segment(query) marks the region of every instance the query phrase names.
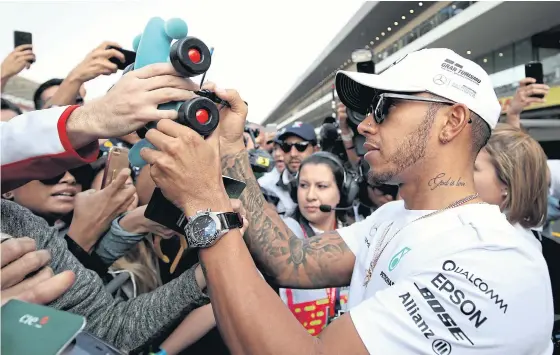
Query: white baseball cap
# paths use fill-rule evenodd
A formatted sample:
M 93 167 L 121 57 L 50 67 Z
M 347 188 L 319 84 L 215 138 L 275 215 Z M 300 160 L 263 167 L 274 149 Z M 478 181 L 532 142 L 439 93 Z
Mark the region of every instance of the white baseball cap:
M 336 76 L 336 89 L 339 97 L 343 104 L 354 111 L 365 114 L 373 99 L 378 92 L 413 93 L 428 92 L 442 97 L 454 102 L 464 104 L 472 111 L 479 115 L 493 129 L 497 124 L 501 111 L 501 107 L 499 103 L 489 76 L 482 67 L 472 61 L 461 56 L 449 49 L 439 48 L 424 49 L 408 54 L 379 75 L 346 71 L 339 71 Z

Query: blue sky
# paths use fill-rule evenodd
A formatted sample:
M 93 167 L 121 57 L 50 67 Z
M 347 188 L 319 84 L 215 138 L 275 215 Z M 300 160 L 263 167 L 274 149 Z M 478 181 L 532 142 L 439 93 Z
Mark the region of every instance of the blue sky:
M 250 106 L 249 121 L 261 122 L 327 45 L 361 6 L 362 1 L 202 1 L 160 1 L 67 1 L 63 2 L 41 1 L 30 2 L 22 1 L 0 2 L 0 55 L 3 59 L 13 48 L 13 30 L 32 32 L 37 61 L 30 70 L 23 71 L 22 76 L 40 82 L 55 77 L 64 77 L 91 50 L 105 40 L 111 40 L 121 44 L 124 48 L 132 49 L 132 39 L 142 31 L 149 18 L 157 16 L 164 18 L 180 17 L 188 23 L 190 35 L 200 38 L 209 46 L 215 47 L 212 65 L 206 79 L 216 82 L 221 87 L 237 89 Z M 98 78 L 86 84 L 87 94 L 86 100 L 100 96 L 118 79 L 119 73 L 111 76 Z

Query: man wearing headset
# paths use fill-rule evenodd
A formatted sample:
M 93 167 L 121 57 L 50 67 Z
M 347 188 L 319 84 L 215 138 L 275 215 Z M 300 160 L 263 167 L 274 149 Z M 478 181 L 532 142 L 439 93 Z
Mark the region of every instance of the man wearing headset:
M 242 136 L 247 107 L 235 91 L 216 90 L 217 95 L 231 104 L 231 109 L 223 109 L 218 131 L 205 140 L 189 129 L 163 119 L 146 137 L 161 151 L 144 149 L 141 154 L 151 165 L 151 175 L 167 197 L 184 210 L 188 222 L 184 226 L 190 242 L 198 246 L 218 327 L 233 353 L 271 354 L 551 354 L 553 350 L 551 339 L 553 319 L 552 296 L 547 267 L 542 255 L 519 235 L 496 206 L 483 203 L 476 194 L 474 184 L 474 161 L 497 123 L 501 109 L 488 74 L 478 65 L 448 49 L 425 49 L 410 54 L 379 75 L 340 71 L 336 77 L 336 88 L 341 101 L 348 107 L 367 116 L 358 129 L 365 137 L 366 159 L 372 167 L 369 177 L 372 182 L 398 184 L 403 200 L 387 203 L 362 222 L 305 240 L 295 237 L 264 200 L 252 174 L 244 148 Z M 252 256 L 284 288 L 318 288 L 350 285 L 349 311 L 330 324 L 316 338 L 307 333 L 257 273 Z M 249 224 L 244 243 L 238 230 L 241 224 L 233 211 L 241 207 L 232 205 L 221 182 L 221 173 L 247 182 L 247 188 L 241 198 Z

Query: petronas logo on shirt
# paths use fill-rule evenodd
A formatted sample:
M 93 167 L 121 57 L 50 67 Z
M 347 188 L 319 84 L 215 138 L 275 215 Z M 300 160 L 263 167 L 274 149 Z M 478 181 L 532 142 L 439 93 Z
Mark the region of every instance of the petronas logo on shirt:
M 389 263 L 388 269 L 389 271 L 393 271 L 398 265 L 400 262 L 400 261 L 411 249 L 407 247 L 405 247 L 402 249 L 393 256 Z

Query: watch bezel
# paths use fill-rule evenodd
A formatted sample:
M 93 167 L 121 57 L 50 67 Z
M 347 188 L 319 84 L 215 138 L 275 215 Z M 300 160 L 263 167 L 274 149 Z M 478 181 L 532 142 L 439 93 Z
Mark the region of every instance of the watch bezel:
M 209 247 L 215 244 L 221 235 L 225 234 L 223 228 L 222 224 L 216 213 L 215 214 L 208 210 L 204 211 L 198 211 L 194 216 L 189 219 L 186 229 L 188 239 L 189 247 L 198 248 L 202 248 Z M 209 217 L 215 223 L 216 229 L 215 233 L 204 240 L 195 237 L 196 235 L 193 230 L 196 220 L 202 217 Z

